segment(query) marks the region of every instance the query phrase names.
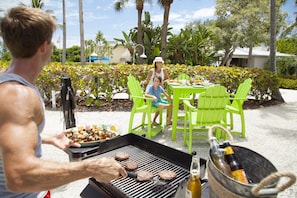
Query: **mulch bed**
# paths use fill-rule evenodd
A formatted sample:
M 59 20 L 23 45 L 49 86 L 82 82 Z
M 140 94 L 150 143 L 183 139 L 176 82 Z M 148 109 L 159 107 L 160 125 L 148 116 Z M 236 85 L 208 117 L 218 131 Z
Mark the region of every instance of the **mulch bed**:
M 100 107 L 94 106 L 76 106 L 75 110 L 80 112 L 93 111 L 106 111 L 110 112 L 117 111 L 121 111 L 126 112 L 131 111 L 131 110 L 133 103 L 131 100 L 125 99 L 116 99 L 118 100 L 113 100 L 111 104 L 105 101 L 106 100 L 101 100 L 101 105 Z M 281 104 L 282 102 L 272 99 L 272 100 L 260 102 L 261 101 L 252 100 L 248 100 L 244 103 L 243 108 L 246 109 L 256 109 L 262 107 L 266 107 Z M 51 104 L 47 105 L 47 109 L 51 109 L 49 105 Z M 180 106 L 181 110 L 183 107 L 182 103 Z M 57 108 L 57 110 L 60 110 L 60 108 Z

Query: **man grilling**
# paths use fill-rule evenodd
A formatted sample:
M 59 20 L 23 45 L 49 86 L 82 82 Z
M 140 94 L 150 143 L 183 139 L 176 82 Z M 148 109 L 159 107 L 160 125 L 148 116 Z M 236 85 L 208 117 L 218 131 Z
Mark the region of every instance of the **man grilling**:
M 108 182 L 121 176 L 128 176 L 123 167 L 112 158 L 105 158 L 81 161 L 79 162 L 60 162 L 48 161 L 41 159 L 41 143 L 51 144 L 61 149 L 66 149 L 70 146 L 80 146 L 68 139 L 62 132 L 53 136 L 46 136 L 41 133 L 45 124 L 44 113 L 44 104 L 39 92 L 34 85 L 41 71 L 43 66 L 49 63 L 52 49 L 52 36 L 56 26 L 56 22 L 51 16 L 40 9 L 23 6 L 19 6 L 9 10 L 5 16 L 1 21 L 1 32 L 5 44 L 11 52 L 12 58 L 10 65 L 0 74 L 0 102 L 1 106 L 0 111 L 0 198 L 17 197 L 36 198 L 49 197 L 48 190 L 82 178 L 92 177 L 101 182 Z

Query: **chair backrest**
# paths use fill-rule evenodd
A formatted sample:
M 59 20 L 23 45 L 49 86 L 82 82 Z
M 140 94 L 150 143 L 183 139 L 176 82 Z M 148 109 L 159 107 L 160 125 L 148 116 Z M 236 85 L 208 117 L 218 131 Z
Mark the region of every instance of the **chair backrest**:
M 128 78 L 128 88 L 130 93 L 130 97 L 133 101 L 134 105 L 141 106 L 145 104 L 145 102 L 143 98 L 137 98 L 139 97 L 143 97 L 144 95 L 143 90 L 141 86 L 139 81 L 132 75 L 129 75 Z
M 247 79 L 239 85 L 233 98 L 236 100 L 239 100 L 236 102 L 232 102 L 232 106 L 238 109 L 239 108 L 241 108 L 246 99 L 246 98 L 248 95 L 251 88 L 252 83 L 252 79 L 250 78 Z
M 223 118 L 225 111 L 226 106 L 229 100 L 229 95 L 225 87 L 218 85 L 214 85 L 216 86 L 210 87 L 204 92 L 199 95 L 198 103 L 197 120 L 196 119 L 197 124 L 204 125 L 208 125 L 219 124 Z
M 177 80 L 190 80 L 190 76 L 184 73 L 181 73 L 181 75 L 180 73 L 176 79 Z

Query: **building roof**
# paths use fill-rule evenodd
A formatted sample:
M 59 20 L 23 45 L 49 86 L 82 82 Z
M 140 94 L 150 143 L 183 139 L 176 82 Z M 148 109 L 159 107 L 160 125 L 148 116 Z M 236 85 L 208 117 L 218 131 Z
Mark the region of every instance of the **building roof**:
M 268 47 L 261 46 L 259 47 L 254 47 L 252 53 L 253 56 L 261 56 L 266 57 L 270 56 L 270 52 Z M 249 48 L 236 48 L 233 54 L 233 58 L 247 58 L 249 54 Z M 281 57 L 293 57 L 296 55 L 292 54 L 288 54 L 277 52 L 276 51 L 276 56 Z M 225 54 L 224 51 L 225 50 L 219 50 L 217 53 L 218 56 L 223 56 Z

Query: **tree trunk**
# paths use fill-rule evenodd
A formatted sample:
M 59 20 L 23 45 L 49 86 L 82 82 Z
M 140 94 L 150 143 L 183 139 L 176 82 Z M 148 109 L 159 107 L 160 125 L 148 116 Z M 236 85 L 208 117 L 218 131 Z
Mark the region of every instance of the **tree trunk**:
M 80 48 L 81 60 L 81 65 L 85 65 L 86 59 L 85 61 L 85 56 L 84 39 L 84 28 L 83 24 L 84 26 L 83 19 L 83 9 L 82 0 L 79 0 L 79 13 L 80 29 L 80 46 L 81 50 Z
M 250 67 L 248 68 L 253 67 L 255 66 L 252 65 L 253 55 L 252 57 L 253 48 L 254 44 L 252 42 L 249 47 L 249 51 L 248 58 L 247 67 Z
M 63 42 L 62 57 L 62 65 L 64 65 L 66 61 L 66 11 L 65 0 L 63 0 L 62 4 L 63 2 Z
M 143 6 L 143 1 L 142 4 L 138 5 L 137 3 L 136 6 L 138 14 L 138 18 L 137 35 L 137 43 L 141 45 L 143 45 L 143 39 L 142 24 L 141 26 L 142 22 L 142 18 Z M 136 47 L 135 49 L 138 53 L 137 57 L 133 57 L 138 61 L 135 62 L 142 64 L 144 63 L 144 61 L 140 56 L 143 52 L 143 51 L 142 47 L 138 47 L 138 48 Z
M 162 32 L 161 43 L 161 57 L 164 59 L 166 59 L 166 52 L 167 40 L 168 24 L 169 14 L 170 10 L 170 6 L 173 1 L 168 1 L 170 2 L 166 2 L 164 6 L 163 24 Z
M 276 51 L 276 0 L 270 0 L 270 67 L 271 71 L 275 73 L 276 71 L 276 61 L 275 57 Z M 272 93 L 272 98 L 282 102 L 285 102 L 278 88 L 277 90 Z

